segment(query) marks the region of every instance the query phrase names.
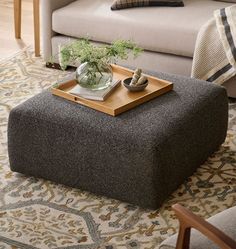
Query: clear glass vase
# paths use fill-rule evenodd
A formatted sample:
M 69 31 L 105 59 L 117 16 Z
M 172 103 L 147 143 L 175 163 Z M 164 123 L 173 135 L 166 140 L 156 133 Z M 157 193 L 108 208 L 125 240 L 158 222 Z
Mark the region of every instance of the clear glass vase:
M 108 64 L 101 64 L 85 62 L 78 67 L 76 71 L 76 79 L 78 83 L 81 87 L 87 88 L 93 90 L 101 90 L 106 88 L 111 84 L 113 77 L 112 69 L 110 65 Z

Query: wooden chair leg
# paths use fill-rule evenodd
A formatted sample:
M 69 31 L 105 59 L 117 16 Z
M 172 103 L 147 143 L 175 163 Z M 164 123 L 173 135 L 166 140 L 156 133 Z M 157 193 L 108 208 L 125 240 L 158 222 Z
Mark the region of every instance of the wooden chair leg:
M 39 0 L 33 0 L 33 5 L 34 21 L 34 33 L 35 49 L 35 55 L 36 57 L 40 56 L 40 15 L 39 4 Z
M 21 37 L 21 9 L 22 1 L 20 0 L 14 0 L 14 16 L 15 32 L 15 37 L 16 39 L 20 39 Z
M 190 234 L 191 228 L 187 227 L 184 226 L 180 224 L 179 232 L 176 246 L 176 249 L 189 249 L 190 241 Z

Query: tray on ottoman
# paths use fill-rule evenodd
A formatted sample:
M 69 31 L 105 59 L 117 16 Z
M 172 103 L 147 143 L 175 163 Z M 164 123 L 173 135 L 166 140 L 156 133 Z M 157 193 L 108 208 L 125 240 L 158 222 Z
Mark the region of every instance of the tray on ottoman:
M 228 101 L 225 89 L 214 84 L 183 77 L 160 74 L 155 74 L 155 76 L 174 82 L 174 90 L 137 107 L 114 118 L 108 115 L 63 99 L 53 95 L 48 91 L 39 94 L 13 109 L 10 113 L 8 132 L 8 141 L 10 166 L 12 170 L 28 175 L 48 179 L 53 181 L 138 205 L 143 207 L 158 208 L 168 196 L 208 158 L 224 141 L 227 129 L 228 111 Z
M 159 78 L 147 75 L 148 81 L 149 79 L 149 84 L 145 90 L 140 92 L 129 92 L 122 84 L 116 87 L 107 100 L 103 101 L 96 101 L 83 98 L 68 92 L 77 84 L 75 80 L 71 80 L 57 86 L 51 89 L 53 94 L 66 99 L 86 106 L 105 113 L 115 116 L 135 107 L 154 98 L 163 94 L 173 89 L 173 83 Z M 133 71 L 129 69 L 116 65 L 111 65 L 113 72 L 113 77 L 118 80 L 124 80 L 125 78 L 132 77 Z

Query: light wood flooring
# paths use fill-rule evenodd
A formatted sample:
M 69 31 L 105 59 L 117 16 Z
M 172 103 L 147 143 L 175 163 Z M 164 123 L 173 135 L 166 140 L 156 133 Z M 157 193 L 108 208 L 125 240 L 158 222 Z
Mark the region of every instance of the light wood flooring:
M 13 0 L 0 0 L 0 59 L 2 59 L 10 56 L 26 46 L 34 44 L 33 23 L 33 5 L 32 0 L 22 0 L 22 39 L 16 40 L 14 34 L 14 29 Z

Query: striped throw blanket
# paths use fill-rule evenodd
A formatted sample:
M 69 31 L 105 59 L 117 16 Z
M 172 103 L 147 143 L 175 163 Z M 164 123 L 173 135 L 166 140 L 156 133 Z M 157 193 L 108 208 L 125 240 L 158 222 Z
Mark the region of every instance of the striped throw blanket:
M 236 5 L 232 5 L 232 6 L 218 10 L 214 11 L 214 17 L 205 24 L 199 31 L 196 43 L 193 60 L 192 71 L 191 77 L 201 79 L 219 84 L 223 83 L 232 77 L 236 74 Z

